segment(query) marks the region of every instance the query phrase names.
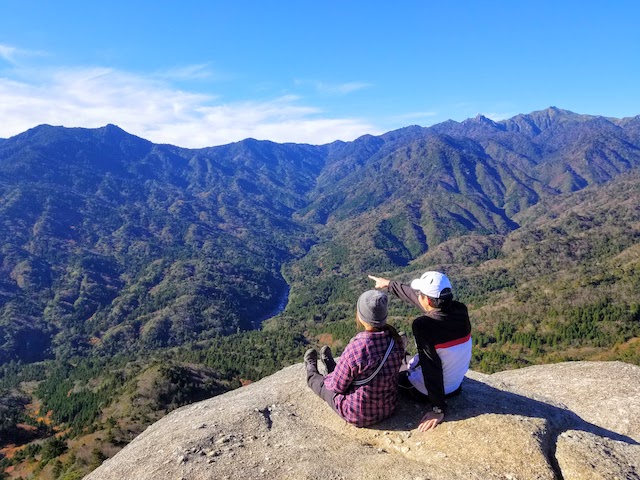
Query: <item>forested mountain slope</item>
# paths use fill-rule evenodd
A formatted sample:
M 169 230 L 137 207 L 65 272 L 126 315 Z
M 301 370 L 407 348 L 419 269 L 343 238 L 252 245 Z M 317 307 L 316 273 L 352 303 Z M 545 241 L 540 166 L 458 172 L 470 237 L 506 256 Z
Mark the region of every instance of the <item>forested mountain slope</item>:
M 322 297 L 308 292 L 325 291 L 324 281 L 334 282 L 336 276 L 348 277 L 372 270 L 386 270 L 402 267 L 448 239 L 468 235 L 506 234 L 518 228 L 521 222 L 519 214 L 542 200 L 577 191 L 589 185 L 598 185 L 640 166 L 640 118 L 619 120 L 575 114 L 554 107 L 497 123 L 481 116 L 459 123 L 451 121 L 425 129 L 412 127 L 375 138 L 361 138 L 343 148 L 343 157 L 350 158 L 365 149 L 369 157 L 359 162 L 334 160 L 323 170 L 309 206 L 298 213 L 303 219 L 323 222 L 324 226 L 320 231 L 323 241 L 300 262 L 296 263 L 290 274 L 292 283 L 308 284 L 310 277 L 316 288 L 298 289 L 307 305 L 322 303 Z
M 467 234 L 506 234 L 519 226 L 515 215 L 542 199 L 603 182 L 640 164 L 639 119 L 616 120 L 580 115 L 554 108 L 496 123 L 481 116 L 461 123 L 448 122 L 430 128 L 410 127 L 377 137 L 365 136 L 353 142 L 316 146 L 247 141 L 224 146 L 195 150 L 153 144 L 110 126 L 93 130 L 40 126 L 0 144 L 1 275 L 0 280 L 0 360 L 36 361 L 53 355 L 67 357 L 93 350 L 109 354 L 138 348 L 161 348 L 253 327 L 277 306 L 288 290 L 280 274 L 282 265 L 305 254 L 313 243 L 319 244 L 290 277 L 293 283 L 319 282 L 337 271 L 345 275 L 402 266 L 448 239 Z
M 308 228 L 292 219 L 292 212 L 306 205 L 306 192 L 311 189 L 323 164 L 321 148 L 250 141 L 218 148 L 193 151 L 165 145 L 156 145 L 128 134 L 112 125 L 95 130 L 57 128 L 41 126 L 4 142 L 0 148 L 0 222 L 0 362 L 18 358 L 28 362 L 56 355 L 67 357 L 96 349 L 106 354 L 137 347 L 158 348 L 249 328 L 276 307 L 287 288 L 280 275 L 281 264 L 305 252 L 311 239 Z

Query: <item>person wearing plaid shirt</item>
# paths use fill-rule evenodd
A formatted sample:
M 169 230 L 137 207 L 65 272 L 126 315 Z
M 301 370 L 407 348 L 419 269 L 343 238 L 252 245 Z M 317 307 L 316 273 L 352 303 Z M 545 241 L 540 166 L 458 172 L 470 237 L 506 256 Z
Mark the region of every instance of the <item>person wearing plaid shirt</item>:
M 346 421 L 359 427 L 369 426 L 386 418 L 393 413 L 397 405 L 399 372 L 404 356 L 404 343 L 393 327 L 387 324 L 387 295 L 381 291 L 371 290 L 362 294 L 358 300 L 357 306 L 356 319 L 366 329 L 354 337 L 346 347 L 337 364 L 333 360 L 330 349 L 324 346 L 322 350 L 322 357 L 329 373 L 325 378 L 317 370 L 317 352 L 310 348 L 305 354 L 305 363 L 307 370 L 307 381 L 310 388 L 323 399 Z

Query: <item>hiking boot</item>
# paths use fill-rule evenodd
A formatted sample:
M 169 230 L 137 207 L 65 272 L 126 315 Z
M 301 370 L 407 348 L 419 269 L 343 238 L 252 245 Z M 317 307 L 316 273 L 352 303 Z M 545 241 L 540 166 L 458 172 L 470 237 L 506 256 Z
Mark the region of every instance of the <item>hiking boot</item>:
M 315 349 L 311 348 L 305 352 L 304 357 L 304 363 L 308 374 L 309 373 L 317 373 L 317 365 L 318 355 Z
M 332 355 L 330 347 L 325 345 L 321 350 L 321 359 L 325 365 L 326 369 L 327 369 L 327 373 L 332 373 L 336 366 L 336 363 Z

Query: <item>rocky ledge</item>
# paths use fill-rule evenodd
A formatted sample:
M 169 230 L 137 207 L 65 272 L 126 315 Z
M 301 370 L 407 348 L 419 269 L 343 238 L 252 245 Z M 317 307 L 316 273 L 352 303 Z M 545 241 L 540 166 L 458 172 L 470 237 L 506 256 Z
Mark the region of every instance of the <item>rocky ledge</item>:
M 434 479 L 640 479 L 640 367 L 619 362 L 577 362 L 532 367 L 489 375 L 469 371 L 463 386 L 463 394 L 450 401 L 450 412 L 445 421 L 432 432 L 422 433 L 415 430 L 425 408 L 404 399 L 393 417 L 373 427 L 361 429 L 345 423 L 305 386 L 303 364 L 297 364 L 246 387 L 176 410 L 150 427 L 119 453 L 85 478 L 90 479 L 273 479 Z

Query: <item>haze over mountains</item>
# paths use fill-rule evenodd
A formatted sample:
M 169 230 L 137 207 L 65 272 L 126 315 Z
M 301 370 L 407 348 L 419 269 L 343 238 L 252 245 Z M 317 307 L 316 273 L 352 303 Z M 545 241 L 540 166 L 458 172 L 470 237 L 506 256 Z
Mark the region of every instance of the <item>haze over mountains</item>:
M 299 360 L 308 343 L 330 343 L 338 352 L 354 331 L 353 306 L 359 292 L 373 286 L 365 275 L 374 273 L 407 280 L 427 269 L 442 269 L 452 277 L 456 295 L 471 308 L 474 344 L 473 368 L 487 373 L 537 363 L 587 359 L 640 361 L 640 117 L 617 119 L 577 114 L 554 107 L 498 122 L 480 116 L 459 123 L 451 121 L 427 128 L 413 126 L 382 135 L 316 146 L 248 140 L 218 147 L 190 149 L 154 144 L 111 125 L 97 129 L 40 126 L 0 143 L 0 437 L 22 443 L 53 436 L 53 426 L 66 431 L 64 440 L 75 457 L 32 443 L 19 459 L 0 458 L 0 467 L 21 464 L 53 473 L 49 461 L 62 458 L 60 471 L 87 473 L 168 410 L 257 379 Z M 392 301 L 393 322 L 410 333 L 411 309 Z M 29 402 L 51 412 L 45 421 L 29 409 Z M 26 431 L 16 423 L 31 422 Z

